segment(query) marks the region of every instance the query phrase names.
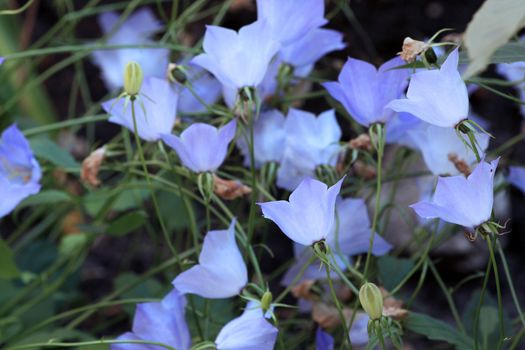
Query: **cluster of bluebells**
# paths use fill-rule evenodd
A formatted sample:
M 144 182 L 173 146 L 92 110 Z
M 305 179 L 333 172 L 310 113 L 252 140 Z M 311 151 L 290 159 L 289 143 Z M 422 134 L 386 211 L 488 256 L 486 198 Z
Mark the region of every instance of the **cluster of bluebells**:
M 328 256 L 329 278 L 336 280 L 353 265 L 353 256 L 368 253 L 375 256 L 387 254 L 393 247 L 370 221 L 366 200 L 347 196 L 342 189 L 349 178 L 336 169 L 345 158 L 345 145 L 341 144 L 342 131 L 333 108 L 316 114 L 295 108 L 283 111 L 270 104 L 271 100 L 286 95 L 281 85 L 284 72 L 288 74 L 287 85 L 296 86 L 312 71 L 316 62 L 325 55 L 345 47 L 341 33 L 324 27 L 324 0 L 257 0 L 257 21 L 236 30 L 207 25 L 203 41 L 203 53 L 193 57 L 181 57 L 175 69 L 185 74 L 186 82 L 170 79 L 169 50 L 161 48 L 118 48 L 94 52 L 92 58 L 109 90 L 116 91 L 124 85 L 122 74 L 127 63 L 133 61 L 141 66 L 144 77 L 136 101 L 128 101 L 119 97 L 102 103 L 102 107 L 110 116 L 109 121 L 127 128 L 145 142 L 166 144 L 177 154 L 180 165 L 194 174 L 217 173 L 236 147 L 244 159 L 243 165 L 255 172 L 275 168 L 275 184 L 282 193 L 291 192 L 287 200 L 261 201 L 257 203 L 261 215 L 273 223 L 294 243 L 294 262 L 281 279 L 282 286 L 292 287 L 308 280 L 325 282 L 326 276 L 315 259 L 320 243 Z M 429 174 L 425 179 L 430 191 L 410 206 L 421 219 L 437 219 L 463 227 L 468 231 L 488 234 L 486 225 L 492 221 L 494 178 L 499 159 L 485 159 L 490 137 L 479 128 L 467 127 L 473 118 L 470 112 L 468 89 L 458 70 L 458 48 L 442 55 L 439 67 L 415 70 L 400 68 L 404 63 L 400 57 L 391 58 L 379 67 L 355 58 L 348 58 L 336 81 L 323 83 L 322 87 L 350 118 L 387 143 L 407 147 L 420 154 Z M 250 250 L 248 239 L 236 229 L 240 224 L 234 218 L 227 229 L 210 231 L 205 234 L 197 263 L 179 273 L 173 281 L 173 290 L 160 301 L 138 304 L 131 331 L 121 334 L 113 350 L 146 350 L 159 348 L 155 343 L 183 350 L 192 348 L 192 338 L 185 315 L 187 294 L 209 299 L 239 298 L 250 286 L 249 266 L 245 260 Z M 40 191 L 41 170 L 23 134 L 13 125 L 2 133 L 0 144 L 0 217 L 7 216 L 23 199 Z M 245 305 L 241 314 L 224 325 L 212 343 L 216 349 L 273 349 L 279 333 L 273 309 L 279 305 L 266 305 L 262 298 L 251 298 Z M 155 45 L 154 35 L 165 28 L 149 9 L 141 9 L 121 23 L 116 12 L 99 15 L 99 22 L 108 45 Z M 221 99 L 232 112 L 223 124 L 194 122 L 192 115 L 214 113 L 214 106 Z M 369 338 L 367 314 L 360 314 L 348 331 L 349 342 L 365 345 Z M 507 180 L 525 193 L 525 167 L 511 167 Z M 334 342 L 329 330 L 317 327 L 316 340 L 319 349 L 333 349 Z M 510 80 L 523 80 L 521 65 L 498 69 Z M 329 167 L 338 177 L 332 183 L 317 177 L 319 167 Z M 189 124 L 183 131 L 174 133 L 175 125 Z M 311 306 L 304 302 L 299 311 L 308 311 Z

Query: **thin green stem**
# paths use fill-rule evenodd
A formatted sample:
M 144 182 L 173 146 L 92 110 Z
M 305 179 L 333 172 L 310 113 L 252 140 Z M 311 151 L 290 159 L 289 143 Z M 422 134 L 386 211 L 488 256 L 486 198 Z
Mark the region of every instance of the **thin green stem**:
M 384 148 L 385 138 L 384 140 L 383 125 L 381 124 L 373 124 L 371 127 L 372 134 L 374 126 L 376 130 L 375 136 L 376 138 L 377 162 L 376 191 L 375 198 L 375 209 L 371 229 L 370 241 L 369 248 L 367 254 L 363 276 L 366 278 L 370 264 L 371 256 L 373 248 L 374 242 L 378 221 L 380 210 L 380 200 L 382 181 L 382 163 Z
M 504 252 L 499 241 L 496 241 L 496 244 L 500 258 L 502 262 L 503 267 L 509 287 L 511 291 L 512 298 L 519 315 L 520 321 L 525 328 L 525 317 L 521 308 L 514 286 L 509 268 L 507 262 Z
M 497 293 L 498 307 L 499 335 L 498 350 L 502 347 L 505 335 L 503 316 L 503 308 L 501 291 L 499 275 L 499 271 L 498 269 L 494 251 L 495 238 L 488 236 L 487 239 L 487 245 L 489 250 L 490 258 L 493 268 L 496 286 Z
M 332 298 L 333 298 L 334 303 L 340 317 L 343 331 L 343 335 L 344 339 L 343 343 L 347 343 L 350 347 L 352 347 L 349 341 L 349 332 L 346 319 L 341 305 L 334 288 L 331 276 L 330 275 L 330 266 L 327 264 L 325 264 L 325 268 L 327 280 Z
M 137 148 L 145 177 L 151 192 L 151 196 L 155 211 L 163 234 L 166 242 L 173 256 L 177 257 L 178 255 L 176 250 L 171 241 L 169 234 L 162 217 L 155 192 L 152 187 L 152 183 L 147 167 L 142 147 L 140 138 L 138 132 L 135 109 L 135 98 L 131 98 L 131 109 L 133 122 L 135 141 L 137 145 Z
M 316 258 L 313 254 L 308 260 L 301 268 L 300 270 L 289 285 L 287 286 L 285 290 L 281 292 L 277 298 L 275 299 L 274 303 L 279 303 L 291 290 L 295 285 L 301 278 L 308 267 L 309 266 L 316 260 Z
M 479 324 L 479 320 L 481 308 L 483 304 L 484 297 L 488 283 L 492 266 L 490 260 L 487 264 L 487 266 L 484 279 L 483 280 L 482 287 L 477 307 L 476 308 L 473 325 L 473 336 L 474 346 L 476 350 L 478 349 L 478 342 Z

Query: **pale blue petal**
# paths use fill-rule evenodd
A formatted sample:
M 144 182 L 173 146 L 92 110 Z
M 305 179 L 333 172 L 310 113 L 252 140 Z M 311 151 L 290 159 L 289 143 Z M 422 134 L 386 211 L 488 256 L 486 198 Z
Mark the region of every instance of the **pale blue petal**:
M 323 18 L 324 14 L 324 0 L 289 0 L 285 1 L 279 0 L 257 0 L 257 7 L 258 19 L 263 19 L 269 22 L 269 29 L 273 39 L 277 40 L 284 44 L 289 44 L 299 39 L 312 29 L 326 24 L 327 20 Z
M 199 264 L 178 275 L 173 282 L 174 286 L 181 292 L 186 293 L 196 294 L 206 298 L 227 298 L 237 295 L 245 287 L 248 278 L 246 266 L 235 240 L 235 219 L 227 230 L 215 231 L 210 231 L 205 237 L 202 250 L 199 259 Z
M 367 344 L 369 339 L 368 334 L 368 329 L 367 331 L 369 319 L 368 315 L 364 314 L 365 313 L 361 313 L 357 315 L 357 316 L 349 332 L 349 337 L 353 345 L 363 345 Z
M 513 185 L 517 187 L 519 189 L 525 194 L 525 167 L 511 166 L 509 168 L 509 173 L 507 177 L 508 182 Z
M 220 331 L 215 341 L 218 350 L 273 350 L 277 338 L 278 330 L 272 325 L 261 315 L 255 317 L 253 312 L 245 312 L 240 316 L 227 323 Z

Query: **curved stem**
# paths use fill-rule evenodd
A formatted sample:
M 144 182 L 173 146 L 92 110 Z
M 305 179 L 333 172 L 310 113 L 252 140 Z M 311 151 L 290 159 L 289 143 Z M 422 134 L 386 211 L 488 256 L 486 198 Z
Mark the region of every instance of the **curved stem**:
M 495 237 L 494 240 L 491 236 L 487 236 L 487 243 L 489 251 L 491 261 L 493 268 L 497 292 L 498 308 L 499 335 L 498 350 L 502 347 L 505 334 L 503 318 L 503 310 L 501 290 L 499 277 L 499 273 L 495 257 L 494 250 Z
M 479 324 L 479 320 L 481 308 L 483 304 L 483 301 L 487 286 L 489 277 L 490 277 L 490 271 L 492 266 L 490 261 L 489 260 L 486 270 L 478 303 L 475 314 L 473 325 L 473 334 L 474 348 L 477 350 L 478 348 L 478 340 Z
M 343 330 L 343 333 L 344 339 L 343 343 L 347 343 L 352 347 L 349 341 L 349 332 L 345 316 L 342 307 L 336 294 L 330 274 L 330 269 L 329 265 L 325 264 L 326 275 L 331 295 L 340 317 Z
M 510 272 L 503 249 L 502 248 L 498 241 L 496 241 L 496 245 L 501 259 L 504 270 L 509 287 L 511 291 L 512 298 L 519 315 L 520 320 L 523 326 L 525 327 L 525 318 L 519 302 L 511 276 Z

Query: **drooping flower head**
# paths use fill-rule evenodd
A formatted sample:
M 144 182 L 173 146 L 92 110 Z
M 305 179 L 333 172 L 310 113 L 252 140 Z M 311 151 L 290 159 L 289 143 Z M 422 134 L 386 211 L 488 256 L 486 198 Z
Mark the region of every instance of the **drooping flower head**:
M 411 206 L 419 216 L 427 219 L 440 218 L 441 220 L 459 225 L 472 229 L 482 224 L 490 219 L 493 205 L 493 181 L 499 158 L 489 163 L 483 161 L 479 163 L 470 175 L 466 178 L 462 175 L 447 177 L 438 177 L 438 183 L 432 201 L 422 201 L 412 205 Z
M 162 140 L 176 151 L 184 166 L 197 173 L 217 170 L 223 162 L 227 154 L 228 145 L 235 136 L 236 128 L 236 121 L 234 119 L 222 127 L 218 129 L 210 125 L 202 123 L 197 123 L 193 124 L 183 131 L 179 137 L 174 135 L 162 134 Z
M 290 190 L 294 190 L 304 178 L 314 176 L 316 167 L 323 165 L 328 165 L 335 166 L 337 161 L 340 148 L 338 143 L 341 136 L 341 130 L 336 118 L 333 110 L 326 111 L 322 113 L 317 117 L 313 114 L 308 112 L 295 109 L 290 109 L 286 119 L 284 128 L 286 135 L 285 145 L 283 157 L 277 175 L 277 186 Z
M 371 232 L 370 221 L 365 201 L 361 199 L 347 198 L 345 199 L 337 198 L 335 210 L 336 217 L 329 234 L 326 239 L 326 243 L 331 249 L 335 257 L 335 262 L 342 270 L 346 270 L 346 264 L 350 263 L 349 256 L 352 256 L 367 252 L 369 248 Z M 288 270 L 282 279 L 281 284 L 289 286 L 313 255 L 312 250 L 308 249 L 304 246 L 296 243 L 294 246 L 294 253 L 296 261 Z M 315 263 L 307 267 L 302 276 L 296 283 L 299 283 L 305 280 L 320 280 L 326 278 L 325 271 L 319 269 L 319 265 Z M 389 252 L 392 246 L 380 236 L 376 234 L 372 250 L 372 254 L 376 256 L 380 256 Z M 339 278 L 335 272 L 332 277 L 336 279 Z
M 406 85 L 406 81 L 410 71 L 406 69 L 395 69 L 394 67 L 399 66 L 404 64 L 400 57 L 396 57 L 386 62 L 377 70 L 372 64 L 357 59 L 349 58 L 343 68 L 338 78 L 338 82 L 329 82 L 323 84 L 333 98 L 339 101 L 357 122 L 366 127 L 373 123 L 379 122 L 386 123 L 393 117 L 394 113 L 385 107 L 389 102 L 400 97 Z
M 314 179 L 305 178 L 290 196 L 289 201 L 280 200 L 263 203 L 259 203 L 263 213 L 264 217 L 271 220 L 278 225 L 282 232 L 294 241 L 305 246 L 309 246 L 319 241 L 326 239 L 330 233 L 335 219 L 335 203 L 341 187 L 344 178 L 329 188 L 324 183 Z
M 165 77 L 168 65 L 169 53 L 169 49 L 157 48 L 126 48 L 124 49 L 100 50 L 94 51 L 92 55 L 94 63 L 101 69 L 103 78 L 106 85 L 109 90 L 114 90 L 122 87 L 124 82 L 122 73 L 127 63 L 133 61 L 139 63 L 142 68 L 145 77 L 154 77 L 161 78 Z M 121 24 L 119 24 L 119 15 L 114 12 L 109 12 L 101 14 L 98 19 L 100 25 L 104 34 L 112 34 L 107 39 L 107 45 L 141 45 L 154 43 L 151 39 L 152 35 L 164 28 L 163 26 L 154 16 L 149 8 L 143 8 L 130 16 Z
M 438 175 L 455 175 L 460 173 L 455 164 L 454 160 L 464 163 L 467 167 L 472 165 L 476 161 L 476 157 L 474 153 L 464 142 L 468 143 L 467 135 L 460 134 L 466 140 L 463 142 L 459 139 L 458 135 L 454 129 L 435 126 L 427 123 L 422 123 L 424 124 L 408 132 L 408 137 L 422 154 L 426 165 L 433 174 Z M 482 157 L 489 144 L 489 135 L 482 133 L 475 133 L 475 138 L 479 147 L 477 147 Z
M 159 140 L 162 134 L 170 134 L 176 120 L 176 115 L 178 95 L 166 80 L 150 77 L 144 80 L 140 93 L 145 97 L 135 102 L 135 113 L 138 135 L 144 140 L 153 142 Z M 134 132 L 134 128 L 131 103 L 122 98 L 110 100 L 102 103 L 102 107 L 107 113 L 111 115 L 109 121 L 123 126 Z
M 270 350 L 274 348 L 278 333 L 278 329 L 268 322 L 261 311 L 247 308 L 242 315 L 227 323 L 221 330 L 215 340 L 215 344 L 218 350 Z
M 284 153 L 286 133 L 284 125 L 286 121 L 285 117 L 279 110 L 273 109 L 262 113 L 254 124 L 254 146 L 255 166 L 259 169 L 264 163 L 271 162 L 280 162 Z M 250 166 L 250 158 L 247 137 L 243 135 L 244 137 L 238 137 L 237 145 L 244 157 L 244 164 Z
M 257 9 L 258 19 L 267 21 L 271 38 L 285 45 L 289 44 L 299 39 L 312 29 L 322 26 L 328 22 L 324 17 L 324 0 L 289 0 L 285 1 L 277 0 L 257 0 Z
M 406 99 L 398 99 L 389 103 L 387 107 L 397 112 L 407 112 L 431 124 L 442 127 L 454 127 L 468 117 L 469 107 L 469 101 L 467 88 L 458 71 L 458 63 L 459 57 L 458 50 L 456 49 L 449 54 L 445 61 L 439 69 L 419 71 L 412 75 L 409 85 Z
M 509 173 L 507 177 L 508 182 L 513 185 L 519 189 L 525 194 L 525 167 L 511 166 L 509 168 Z
M 183 293 L 196 294 L 205 298 L 227 298 L 237 295 L 247 283 L 248 279 L 247 269 L 241 254 L 236 243 L 235 236 L 235 221 L 234 219 L 227 230 L 210 231 L 205 237 L 198 264 L 178 275 L 173 282 L 175 288 Z
M 279 49 L 279 45 L 276 41 L 272 40 L 265 21 L 258 21 L 243 27 L 237 32 L 233 30 L 216 26 L 207 26 L 203 44 L 204 53 L 195 57 L 191 62 L 209 71 L 224 85 L 233 89 L 239 89 L 245 87 L 256 87 L 263 79 L 271 60 Z
M 177 349 L 184 350 L 188 350 L 191 346 L 191 337 L 188 326 L 185 319 L 185 312 L 186 300 L 184 296 L 174 288 L 170 293 L 165 296 L 161 302 L 151 302 L 138 304 L 134 318 L 132 328 L 132 332 L 125 333 L 117 338 L 117 340 L 138 340 L 162 343 Z M 124 343 L 111 345 L 111 350 L 159 350 L 163 347 L 147 344 L 127 344 Z
M 40 180 L 42 175 L 40 167 L 34 156 L 29 144 L 27 140 L 15 123 L 3 131 L 0 141 L 0 195 L 2 199 L 0 202 L 0 218 L 8 214 L 24 199 L 31 195 L 38 193 L 41 187 Z

